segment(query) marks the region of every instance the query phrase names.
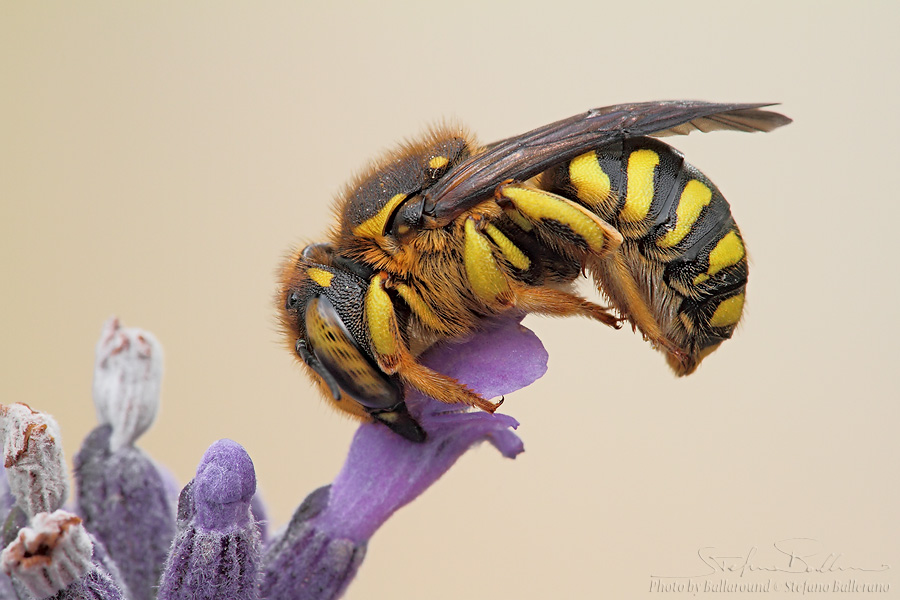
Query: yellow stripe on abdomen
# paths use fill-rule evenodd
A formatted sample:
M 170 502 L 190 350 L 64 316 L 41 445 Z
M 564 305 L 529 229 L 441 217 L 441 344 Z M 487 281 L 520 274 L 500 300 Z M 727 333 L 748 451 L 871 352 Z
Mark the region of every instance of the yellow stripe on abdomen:
M 681 242 L 693 228 L 704 207 L 708 206 L 712 198 L 712 192 L 709 187 L 694 178 L 686 184 L 679 199 L 676 211 L 676 223 L 674 229 L 668 232 L 657 241 L 657 245 L 662 248 L 670 248 Z
M 725 327 L 734 325 L 740 320 L 742 313 L 745 297 L 743 293 L 727 299 L 721 302 L 716 309 L 709 322 L 712 327 Z
M 745 250 L 742 242 L 736 231 L 732 230 L 720 240 L 709 254 L 709 264 L 708 273 L 711 277 L 721 270 L 738 263 L 745 257 Z
M 655 151 L 644 149 L 633 151 L 628 159 L 626 200 L 619 216 L 623 221 L 633 223 L 638 222 L 646 218 L 652 203 L 654 195 L 654 181 L 655 169 L 661 159 Z
M 610 176 L 604 172 L 598 161 L 596 152 L 592 151 L 573 159 L 569 165 L 569 176 L 572 184 L 575 188 L 578 198 L 592 207 L 599 207 L 608 199 L 611 189 Z

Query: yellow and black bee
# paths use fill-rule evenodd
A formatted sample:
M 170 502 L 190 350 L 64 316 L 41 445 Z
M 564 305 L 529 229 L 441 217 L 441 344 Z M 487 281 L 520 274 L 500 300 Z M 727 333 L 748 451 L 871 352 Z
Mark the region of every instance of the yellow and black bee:
M 439 128 L 383 157 L 347 187 L 336 204 L 338 220 L 326 242 L 299 249 L 284 262 L 277 300 L 282 324 L 290 346 L 337 408 L 362 420 L 377 420 L 408 440 L 423 441 L 427 435 L 407 410 L 403 398 L 405 385 L 446 403 L 463 403 L 492 412 L 498 406 L 454 380 L 420 364 L 415 357 L 428 343 L 464 335 L 486 319 L 511 311 L 585 316 L 617 328 L 626 320 L 663 353 L 678 376 L 693 372 L 702 359 L 730 337 L 742 314 L 748 270 L 743 238 L 731 215 L 729 204 L 713 183 L 671 147 L 650 137 L 710 130 L 769 131 L 791 120 L 758 104 L 721 104 L 693 101 L 624 104 L 594 110 L 482 147 L 463 129 Z M 590 273 L 616 314 L 573 293 L 571 284 L 581 273 Z

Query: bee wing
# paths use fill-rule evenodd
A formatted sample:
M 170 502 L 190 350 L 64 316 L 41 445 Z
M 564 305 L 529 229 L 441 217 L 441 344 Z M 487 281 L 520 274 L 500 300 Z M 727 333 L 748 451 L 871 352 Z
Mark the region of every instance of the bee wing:
M 791 122 L 789 118 L 775 112 L 760 109 L 771 104 L 725 104 L 696 101 L 665 101 L 624 104 L 595 109 L 492 144 L 484 151 L 455 166 L 423 195 L 423 216 L 426 227 L 434 228 L 446 225 L 463 212 L 492 194 L 497 185 L 509 179 L 525 180 L 538 174 L 555 164 L 570 160 L 585 152 L 629 137 L 683 135 L 695 130 L 705 132 L 717 130 L 758 131 L 766 132 Z

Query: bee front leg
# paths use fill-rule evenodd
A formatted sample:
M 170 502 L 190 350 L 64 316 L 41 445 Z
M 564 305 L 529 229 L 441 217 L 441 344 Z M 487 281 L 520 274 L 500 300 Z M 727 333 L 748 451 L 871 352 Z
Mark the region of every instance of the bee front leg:
M 451 404 L 461 403 L 493 413 L 501 403 L 492 403 L 451 377 L 439 373 L 419 363 L 408 349 L 400 334 L 393 303 L 386 290 L 389 278 L 383 273 L 378 273 L 371 279 L 364 303 L 365 317 L 371 343 L 371 348 L 379 366 L 385 373 L 392 374 L 396 373 L 402 380 L 421 392 L 439 401 Z

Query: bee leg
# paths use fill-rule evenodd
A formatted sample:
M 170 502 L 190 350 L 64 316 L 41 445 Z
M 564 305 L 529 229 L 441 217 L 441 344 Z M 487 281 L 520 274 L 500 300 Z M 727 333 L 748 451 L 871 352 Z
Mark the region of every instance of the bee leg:
M 586 316 L 619 330 L 626 319 L 612 314 L 605 308 L 576 295 L 552 288 L 540 287 L 530 287 L 522 285 L 516 287 L 517 306 L 525 311 L 554 316 Z
M 622 320 L 602 307 L 573 294 L 550 288 L 531 287 L 514 281 L 504 273 L 497 261 L 490 240 L 480 229 L 492 226 L 475 217 L 468 217 L 465 223 L 465 235 L 464 258 L 467 276 L 474 292 L 484 301 L 495 308 L 501 310 L 515 306 L 528 312 L 534 312 L 559 316 L 580 315 L 592 318 L 617 329 L 621 327 Z M 491 237 L 508 260 L 518 249 L 505 238 L 496 239 L 495 233 Z
M 364 303 L 365 318 L 371 342 L 371 349 L 379 366 L 385 373 L 392 374 L 396 373 L 402 380 L 421 392 L 439 401 L 451 404 L 461 403 L 493 413 L 501 403 L 492 403 L 452 378 L 434 371 L 418 362 L 408 349 L 400 334 L 393 303 L 385 288 L 387 284 L 387 276 L 383 273 L 378 273 L 371 279 Z
M 434 371 L 417 362 L 413 356 L 407 352 L 401 357 L 400 366 L 397 372 L 402 379 L 424 394 L 444 403 L 453 404 L 462 403 L 492 413 L 502 404 L 502 400 L 495 403 L 485 399 L 453 378 Z
M 484 223 L 481 219 L 471 216 L 466 219 L 464 226 L 464 243 L 463 256 L 466 273 L 472 291 L 483 301 L 495 309 L 501 310 L 515 306 L 515 296 L 511 288 L 510 280 L 500 267 L 496 260 L 491 242 L 481 231 Z
M 541 238 L 555 247 L 568 249 L 569 253 L 588 254 L 598 258 L 609 255 L 621 245 L 623 238 L 619 231 L 586 208 L 564 197 L 516 182 L 508 182 L 499 186 L 495 192 L 498 204 L 502 207 L 511 205 L 534 226 Z
M 590 266 L 601 292 L 607 295 L 614 305 L 651 344 L 664 350 L 675 370 L 680 373 L 689 372 L 696 366 L 688 351 L 682 348 L 666 337 L 659 322 L 653 315 L 651 308 L 641 294 L 637 283 L 624 261 L 624 257 L 619 251 L 600 260 L 592 262 Z

